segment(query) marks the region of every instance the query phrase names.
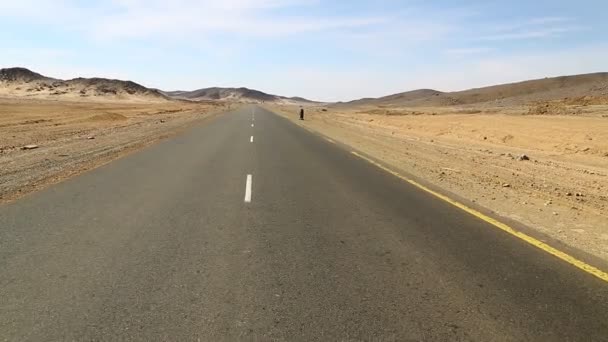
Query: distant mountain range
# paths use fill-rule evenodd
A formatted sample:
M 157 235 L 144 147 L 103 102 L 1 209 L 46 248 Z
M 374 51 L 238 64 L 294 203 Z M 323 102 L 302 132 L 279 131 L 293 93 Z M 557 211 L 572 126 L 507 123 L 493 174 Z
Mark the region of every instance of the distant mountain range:
M 174 91 L 162 92 L 167 96 L 178 99 L 184 99 L 198 101 L 207 101 L 211 100 L 222 101 L 228 101 L 254 103 L 267 103 L 300 104 L 306 104 L 314 103 L 316 102 L 299 97 L 287 97 L 269 94 L 264 92 L 243 87 L 239 88 L 227 88 L 213 87 L 211 88 L 205 88 L 192 91 Z
M 495 105 L 520 105 L 538 101 L 565 100 L 576 101 L 582 98 L 608 98 L 608 73 L 594 73 L 578 75 L 547 78 L 492 86 L 454 92 L 443 92 L 431 89 L 420 89 L 377 98 L 368 98 L 342 103 L 337 103 L 336 106 L 401 106 L 405 107 L 465 105 L 487 103 Z
M 61 80 L 48 77 L 24 68 L 0 68 L 0 96 L 6 96 L 53 99 L 110 100 L 141 101 L 161 101 L 178 100 L 201 101 L 226 101 L 254 103 L 308 104 L 315 102 L 299 97 L 290 98 L 281 96 L 268 94 L 260 91 L 246 88 L 208 88 L 191 91 L 163 91 L 146 87 L 131 81 L 126 81 L 101 78 L 77 78 L 69 80 Z
M 69 80 L 54 79 L 24 68 L 0 68 L 0 96 L 54 99 L 87 100 L 156 101 L 186 100 L 191 101 L 224 101 L 250 103 L 267 103 L 300 105 L 321 104 L 301 97 L 287 97 L 270 94 L 257 90 L 245 88 L 205 88 L 192 91 L 164 91 L 148 88 L 135 82 L 100 78 L 77 78 Z M 533 102 L 557 100 L 567 100 L 573 103 L 608 103 L 608 73 L 587 74 L 540 79 L 453 92 L 446 92 L 430 89 L 420 89 L 377 98 L 366 98 L 348 102 L 336 103 L 332 106 L 401 106 L 405 107 L 486 104 L 501 106 L 521 105 Z
M 102 99 L 144 101 L 166 101 L 170 99 L 156 90 L 150 89 L 134 82 L 101 78 L 77 78 L 69 80 L 63 80 L 47 77 L 24 68 L 9 68 L 0 70 L 0 95 L 19 97 L 58 99 L 87 99 L 97 100 Z

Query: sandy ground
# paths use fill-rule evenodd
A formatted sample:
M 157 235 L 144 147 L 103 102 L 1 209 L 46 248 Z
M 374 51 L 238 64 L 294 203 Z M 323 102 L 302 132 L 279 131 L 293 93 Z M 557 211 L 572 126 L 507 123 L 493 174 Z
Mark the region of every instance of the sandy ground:
M 94 102 L 74 102 L 0 98 L 0 203 L 16 199 L 28 193 L 108 162 L 125 154 L 172 135 L 200 120 L 204 120 L 225 109 L 227 105 L 211 103 L 164 102 L 160 103 Z M 23 147 L 34 144 L 36 149 L 27 150 Z
M 330 108 L 324 111 L 320 108 L 307 108 L 307 120 L 300 124 L 377 158 L 394 167 L 489 209 L 504 217 L 510 218 L 573 247 L 608 261 L 608 114 L 608 106 L 590 106 L 576 111 L 577 115 L 525 115 L 531 111 L 527 108 L 435 108 L 397 109 L 375 108 L 358 109 Z M 295 120 L 298 108 L 274 105 L 273 110 L 278 111 Z M 524 153 L 531 160 L 518 160 Z

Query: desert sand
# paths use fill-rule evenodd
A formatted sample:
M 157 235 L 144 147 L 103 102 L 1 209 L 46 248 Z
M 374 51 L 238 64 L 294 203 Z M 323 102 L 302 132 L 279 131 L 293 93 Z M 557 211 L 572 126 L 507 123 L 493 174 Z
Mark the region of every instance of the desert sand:
M 45 100 L 21 98 L 0 98 L 0 202 L 10 201 L 59 181 L 101 165 L 130 152 L 172 135 L 200 121 L 211 117 L 227 108 L 228 104 L 218 104 L 211 102 L 195 102 L 173 101 L 155 102 L 98 100 L 91 102 L 81 100 L 74 102 L 63 100 Z

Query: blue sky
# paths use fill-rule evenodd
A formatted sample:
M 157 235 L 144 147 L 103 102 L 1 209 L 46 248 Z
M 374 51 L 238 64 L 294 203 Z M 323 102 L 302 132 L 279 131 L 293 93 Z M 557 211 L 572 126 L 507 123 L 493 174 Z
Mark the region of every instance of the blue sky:
M 211 86 L 246 86 L 277 94 L 331 101 L 383 95 L 419 88 L 431 88 L 448 91 L 541 77 L 602 71 L 608 71 L 608 19 L 608 2 L 604 0 L 521 0 L 499 1 L 450 0 L 424 1 L 413 0 L 341 1 L 317 0 L 123 0 L 0 0 L 0 67 L 23 66 L 50 76 L 63 78 L 94 76 L 130 79 L 148 86 L 171 90 L 187 90 Z

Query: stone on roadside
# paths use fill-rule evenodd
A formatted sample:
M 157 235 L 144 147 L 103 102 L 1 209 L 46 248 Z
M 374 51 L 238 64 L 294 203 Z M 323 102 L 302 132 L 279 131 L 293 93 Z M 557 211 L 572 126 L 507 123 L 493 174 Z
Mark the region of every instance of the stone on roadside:
M 523 154 L 519 156 L 518 159 L 520 161 L 526 161 L 531 159 L 527 156 L 528 155 Z
M 39 148 L 39 146 L 34 144 L 28 144 L 30 145 L 26 145 L 22 147 L 22 150 L 31 150 Z

